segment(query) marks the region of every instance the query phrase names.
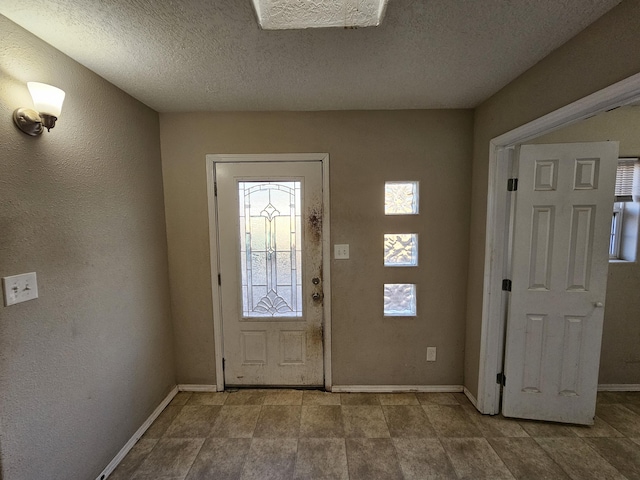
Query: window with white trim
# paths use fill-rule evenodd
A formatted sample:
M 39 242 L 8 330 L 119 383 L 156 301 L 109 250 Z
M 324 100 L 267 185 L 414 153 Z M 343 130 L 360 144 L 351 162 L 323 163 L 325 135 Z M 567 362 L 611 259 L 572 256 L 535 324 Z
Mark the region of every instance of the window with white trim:
M 611 261 L 636 261 L 638 232 L 640 224 L 640 163 L 638 158 L 620 158 L 617 169 L 615 191 L 615 200 L 612 218 L 609 255 Z

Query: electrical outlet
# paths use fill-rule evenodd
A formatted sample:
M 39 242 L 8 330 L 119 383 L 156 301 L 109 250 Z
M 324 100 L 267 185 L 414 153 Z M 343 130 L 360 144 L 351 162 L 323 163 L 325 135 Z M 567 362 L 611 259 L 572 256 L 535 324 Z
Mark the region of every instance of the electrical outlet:
M 349 259 L 349 244 L 334 244 L 334 259 Z
M 436 360 L 436 347 L 427 347 L 427 351 L 426 360 L 429 362 L 435 362 Z
M 6 277 L 2 278 L 4 297 L 4 305 L 8 306 L 38 298 L 38 293 L 36 273 L 34 272 Z

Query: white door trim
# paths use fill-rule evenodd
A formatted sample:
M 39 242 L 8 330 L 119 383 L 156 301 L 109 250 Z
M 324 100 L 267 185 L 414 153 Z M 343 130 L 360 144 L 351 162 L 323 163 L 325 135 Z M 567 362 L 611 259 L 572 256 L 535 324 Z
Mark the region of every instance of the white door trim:
M 322 227 L 323 279 L 323 291 L 324 295 L 323 308 L 324 330 L 323 334 L 324 348 L 324 378 L 325 388 L 330 392 L 332 387 L 331 362 L 331 287 L 330 264 L 330 205 L 329 182 L 329 153 L 308 153 L 294 154 L 286 154 L 209 154 L 206 157 L 210 251 L 212 299 L 213 307 L 214 333 L 216 377 L 216 387 L 218 391 L 224 391 L 224 381 L 222 361 L 223 357 L 222 316 L 220 292 L 217 277 L 220 271 L 219 262 L 216 197 L 214 190 L 215 163 L 265 162 L 275 162 L 318 161 L 322 162 L 323 215 Z
M 502 291 L 502 280 L 506 271 L 508 259 L 505 253 L 508 247 L 507 233 L 509 228 L 509 213 L 504 202 L 507 181 L 510 176 L 512 158 L 507 152 L 516 145 L 602 112 L 640 100 L 640 73 L 639 73 L 497 137 L 490 141 L 486 231 L 485 261 L 483 287 L 483 300 L 477 405 L 479 412 L 487 414 L 498 414 L 500 407 L 500 387 L 496 382 L 496 376 L 501 370 L 504 347 L 505 301 Z

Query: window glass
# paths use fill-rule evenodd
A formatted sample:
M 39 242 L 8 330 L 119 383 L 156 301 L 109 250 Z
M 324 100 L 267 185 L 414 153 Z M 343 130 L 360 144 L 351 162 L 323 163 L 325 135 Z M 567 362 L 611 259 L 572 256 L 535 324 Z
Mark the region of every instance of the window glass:
M 384 284 L 384 316 L 416 316 L 416 286 L 413 284 Z
M 385 182 L 385 215 L 410 215 L 419 213 L 419 182 L 415 181 L 407 182 Z
M 418 266 L 418 234 L 408 233 L 410 234 L 384 234 L 384 266 Z
M 242 291 L 243 317 L 302 317 L 301 268 L 301 182 L 297 181 L 273 182 L 238 182 Z

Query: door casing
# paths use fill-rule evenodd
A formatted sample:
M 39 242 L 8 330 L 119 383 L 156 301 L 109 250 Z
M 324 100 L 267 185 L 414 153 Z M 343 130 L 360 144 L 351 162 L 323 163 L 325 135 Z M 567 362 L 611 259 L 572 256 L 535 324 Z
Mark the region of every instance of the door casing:
M 506 199 L 506 186 L 513 168 L 514 147 L 520 144 L 610 109 L 640 101 L 640 73 L 639 73 L 499 136 L 490 140 L 484 273 L 483 282 L 483 299 L 480 346 L 478 388 L 476 406 L 481 413 L 490 414 L 500 414 L 501 385 L 496 382 L 497 375 L 501 372 L 504 352 L 504 336 L 506 317 L 506 296 L 502 291 L 502 282 L 509 270 L 508 235 L 510 224 L 510 206 Z
M 324 295 L 323 306 L 324 329 L 323 334 L 324 347 L 323 352 L 324 376 L 325 390 L 330 391 L 332 386 L 331 363 L 331 291 L 330 258 L 330 206 L 329 183 L 329 153 L 306 153 L 296 154 L 289 153 L 285 154 L 210 154 L 206 155 L 210 253 L 211 277 L 213 312 L 216 379 L 216 391 L 224 391 L 222 310 L 220 291 L 217 279 L 220 271 L 219 257 L 218 228 L 217 209 L 215 191 L 215 164 L 220 163 L 265 162 L 275 162 L 320 161 L 322 165 L 323 215 L 322 230 L 322 243 L 323 291 Z

